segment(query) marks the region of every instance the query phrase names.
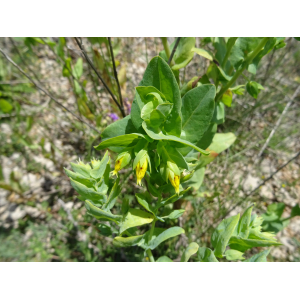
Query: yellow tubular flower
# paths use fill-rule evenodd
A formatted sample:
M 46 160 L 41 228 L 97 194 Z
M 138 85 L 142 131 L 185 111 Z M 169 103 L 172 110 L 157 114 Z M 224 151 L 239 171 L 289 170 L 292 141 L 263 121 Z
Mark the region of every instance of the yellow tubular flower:
M 141 167 L 139 161 L 136 167 L 137 184 L 141 186 L 141 180 L 145 175 L 147 169 L 148 163 L 146 158 L 142 166 Z
M 175 191 L 178 195 L 179 193 L 180 177 L 178 175 L 174 175 L 174 177 L 171 176 L 170 172 L 168 177 L 172 185 L 175 189 Z
M 121 158 L 117 160 L 115 164 L 115 168 L 113 172 L 112 170 L 112 175 L 116 175 L 117 177 L 118 173 L 119 169 L 120 171 L 122 161 L 124 157 L 121 157 Z

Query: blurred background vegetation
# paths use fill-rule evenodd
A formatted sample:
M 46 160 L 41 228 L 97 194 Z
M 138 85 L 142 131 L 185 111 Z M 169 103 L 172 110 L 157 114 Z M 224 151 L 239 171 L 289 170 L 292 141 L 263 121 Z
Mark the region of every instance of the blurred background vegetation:
M 79 158 L 86 162 L 92 158 L 103 157 L 104 151 L 97 151 L 92 147 L 100 143 L 100 134 L 107 125 L 122 117 L 118 108 L 94 72 L 82 57 L 74 38 L 0 38 L 0 48 L 27 74 L 40 86 L 54 97 L 56 102 L 40 91 L 0 53 L 0 261 L 144 261 L 144 255 L 138 247 L 121 249 L 113 247 L 111 236 L 97 227 L 98 221 L 87 215 L 82 201 L 78 199 L 63 170 Z M 263 182 L 300 151 L 300 93 L 293 95 L 300 84 L 300 43 L 292 38 L 285 38 L 285 47 L 263 58 L 255 78 L 264 88 L 255 99 L 246 92 L 242 95 L 234 95 L 231 108 L 226 107 L 226 122 L 218 126 L 218 132 L 233 132 L 237 137 L 236 142 L 207 167 L 203 182 L 186 196 L 173 205 L 187 210 L 179 219 L 158 224 L 162 227 L 179 224 L 185 229 L 187 235 L 172 239 L 155 249 L 154 256 L 166 255 L 178 261 L 183 251 L 190 242 L 195 241 L 201 246 L 209 246 L 211 232 L 223 217 L 241 212 L 251 203 L 256 203 L 254 211 L 265 216 L 265 227 L 279 233 L 277 237 L 283 245 L 272 249 L 268 261 L 300 261 L 300 220 L 298 208 L 300 201 L 300 162 L 299 155 L 268 180 Z M 127 115 L 129 113 L 134 94 L 134 88 L 139 84 L 148 62 L 164 48 L 160 38 L 112 38 L 112 47 Z M 118 88 L 114 76 L 110 50 L 107 38 L 82 38 L 85 50 L 113 94 L 118 98 Z M 134 194 L 140 190 L 130 169 L 121 170 L 121 181 L 126 182 L 116 206 L 120 208 L 124 197 L 129 198 L 132 207 L 137 205 Z M 196 54 L 191 63 L 178 75 L 182 85 L 194 77 L 205 73 L 211 62 Z M 196 46 L 213 52 L 212 38 L 196 38 Z M 262 148 L 273 129 L 277 129 L 266 147 Z M 253 75 L 246 73 L 251 81 Z M 170 44 L 175 38 L 168 38 Z

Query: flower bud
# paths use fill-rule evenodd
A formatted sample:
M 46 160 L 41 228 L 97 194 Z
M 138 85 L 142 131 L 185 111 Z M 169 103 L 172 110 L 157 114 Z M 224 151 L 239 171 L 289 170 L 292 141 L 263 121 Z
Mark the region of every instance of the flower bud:
M 149 163 L 150 173 L 151 171 L 151 166 L 150 159 L 146 150 L 142 149 L 143 150 L 140 150 L 135 159 L 133 165 L 133 169 L 136 169 L 137 183 L 139 185 L 141 185 L 141 179 L 144 177 L 147 170 L 148 165 Z
M 111 172 L 112 175 L 114 175 L 118 176 L 118 172 L 127 165 L 128 165 L 131 160 L 131 154 L 128 152 L 123 152 L 118 155 L 115 163 L 115 167 L 114 171 Z
M 172 185 L 175 189 L 175 191 L 178 195 L 179 194 L 180 176 L 180 172 L 177 165 L 175 163 L 168 161 L 167 164 L 167 180 L 169 180 Z

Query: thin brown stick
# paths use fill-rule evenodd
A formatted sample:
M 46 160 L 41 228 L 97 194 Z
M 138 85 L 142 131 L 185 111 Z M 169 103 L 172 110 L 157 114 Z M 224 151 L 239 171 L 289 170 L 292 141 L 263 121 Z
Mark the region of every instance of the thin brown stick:
M 255 192 L 268 181 L 273 178 L 273 176 L 277 174 L 279 171 L 285 167 L 291 162 L 300 156 L 300 150 L 298 153 L 285 163 L 281 166 L 274 172 L 268 177 L 259 185 L 249 193 L 248 193 L 244 199 L 238 202 L 229 210 L 220 218 L 216 221 L 217 223 L 223 219 L 231 212 L 242 203 L 250 196 Z M 204 233 L 214 225 L 211 225 L 202 232 Z
M 182 37 L 178 37 L 176 41 L 170 56 L 168 61 L 168 65 L 170 65 L 171 62 L 175 53 L 181 38 Z
M 95 131 L 100 134 L 100 132 L 94 127 L 81 118 L 71 111 L 66 107 L 62 104 L 53 96 L 47 91 L 45 90 L 39 85 L 28 75 L 4 52 L 0 47 L 0 51 L 5 58 L 13 65 L 25 76 L 35 85 L 35 87 L 41 91 L 49 97 L 57 104 L 63 108 L 79 120 Z
M 125 114 L 117 100 L 105 82 L 95 67 L 85 51 L 83 46 L 81 42 L 79 42 L 78 38 L 75 37 L 76 42 L 78 45 L 83 55 L 88 63 L 94 71 L 108 92 L 111 96 L 114 102 L 115 102 L 119 109 L 123 117 L 125 117 Z
M 125 114 L 123 102 L 121 91 L 121 90 L 118 78 L 115 62 L 112 46 L 111 42 L 111 38 L 109 36 L 108 38 L 109 46 L 112 60 L 114 73 L 114 76 L 117 83 L 118 88 L 119 98 L 120 104 L 122 111 L 121 110 L 123 116 L 125 116 Z

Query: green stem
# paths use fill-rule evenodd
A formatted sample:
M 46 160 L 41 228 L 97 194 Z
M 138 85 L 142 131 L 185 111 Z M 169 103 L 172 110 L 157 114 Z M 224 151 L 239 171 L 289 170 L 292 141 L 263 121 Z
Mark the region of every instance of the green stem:
M 162 43 L 163 43 L 164 49 L 166 53 L 167 59 L 169 59 L 171 54 L 170 48 L 166 37 L 161 37 Z M 170 64 L 170 66 L 174 65 L 174 63 L 173 58 Z
M 148 238 L 147 244 L 148 243 L 150 242 L 154 231 L 156 221 L 155 219 L 152 223 L 152 224 Z M 147 249 L 146 252 L 149 258 L 150 262 L 155 262 L 155 260 L 152 253 L 151 249 Z
M 146 252 L 149 258 L 150 262 L 155 262 L 152 252 L 149 248 Z
M 222 63 L 222 67 L 224 71 L 228 59 L 232 49 L 234 45 L 237 38 L 236 36 L 235 40 L 228 45 L 228 49 L 227 50 L 224 58 Z
M 265 36 L 259 44 L 255 49 L 256 50 L 252 51 L 249 55 L 247 55 L 242 65 L 239 70 L 236 71 L 232 78 L 219 92 L 216 97 L 216 101 L 220 100 L 225 91 L 226 91 L 234 84 L 238 77 L 239 77 L 249 64 L 257 55 L 264 47 L 267 42 L 270 38 Z
M 161 37 L 161 38 L 164 48 L 165 51 L 167 56 L 167 58 L 168 60 L 171 54 L 170 48 L 169 47 L 168 42 L 166 37 Z

